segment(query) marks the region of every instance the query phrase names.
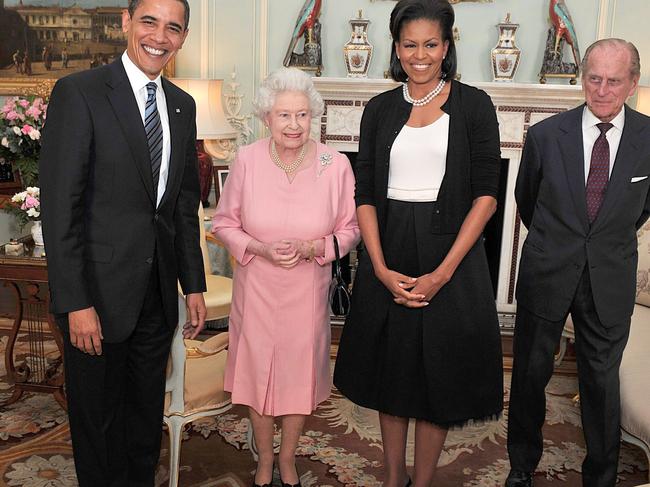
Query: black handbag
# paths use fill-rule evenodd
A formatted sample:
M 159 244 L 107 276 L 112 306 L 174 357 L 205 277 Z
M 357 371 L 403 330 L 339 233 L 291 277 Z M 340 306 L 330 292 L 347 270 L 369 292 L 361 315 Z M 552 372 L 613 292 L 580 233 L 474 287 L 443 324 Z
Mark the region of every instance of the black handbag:
M 334 249 L 335 253 L 335 259 L 333 263 L 334 271 L 334 276 L 330 285 L 329 294 L 329 301 L 332 314 L 336 316 L 345 316 L 348 314 L 350 307 L 350 293 L 347 285 L 342 277 L 341 268 L 340 255 L 338 243 L 336 236 L 333 236 Z

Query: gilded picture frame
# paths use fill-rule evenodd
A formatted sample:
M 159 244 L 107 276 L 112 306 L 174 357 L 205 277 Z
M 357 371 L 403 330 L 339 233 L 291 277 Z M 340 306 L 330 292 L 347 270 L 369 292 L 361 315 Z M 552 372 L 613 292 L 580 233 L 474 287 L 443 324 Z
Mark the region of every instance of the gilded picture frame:
M 111 62 L 123 53 L 126 48 L 126 35 L 122 32 L 121 23 L 122 14 L 129 0 L 80 0 L 67 7 L 59 7 L 59 0 L 0 0 L 0 96 L 38 96 L 47 98 L 58 78 L 80 71 Z M 165 67 L 164 76 L 174 77 L 174 60 Z

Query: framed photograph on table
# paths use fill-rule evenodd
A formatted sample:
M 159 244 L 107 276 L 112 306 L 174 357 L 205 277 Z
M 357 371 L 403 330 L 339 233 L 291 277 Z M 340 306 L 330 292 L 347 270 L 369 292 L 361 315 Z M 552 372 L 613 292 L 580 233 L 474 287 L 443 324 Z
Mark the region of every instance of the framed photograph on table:
M 218 203 L 219 199 L 224 187 L 226 179 L 229 173 L 229 165 L 214 165 L 213 168 L 213 174 L 215 189 L 216 203 Z
M 81 2 L 61 2 L 50 0 L 1 0 L 0 5 L 0 80 L 0 95 L 31 96 L 48 97 L 57 79 L 69 74 L 110 63 L 119 57 L 126 50 L 127 40 L 126 35 L 122 30 L 122 12 L 128 7 L 128 0 L 85 0 Z M 165 76 L 170 77 L 174 74 L 173 62 L 165 68 Z

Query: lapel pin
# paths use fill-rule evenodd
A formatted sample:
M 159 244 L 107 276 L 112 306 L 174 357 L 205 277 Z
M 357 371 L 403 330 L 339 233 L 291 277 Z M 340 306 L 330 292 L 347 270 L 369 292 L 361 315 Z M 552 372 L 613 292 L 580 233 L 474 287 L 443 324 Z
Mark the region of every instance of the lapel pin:
M 176 108 L 175 111 L 177 113 L 181 113 L 181 109 L 180 108 Z

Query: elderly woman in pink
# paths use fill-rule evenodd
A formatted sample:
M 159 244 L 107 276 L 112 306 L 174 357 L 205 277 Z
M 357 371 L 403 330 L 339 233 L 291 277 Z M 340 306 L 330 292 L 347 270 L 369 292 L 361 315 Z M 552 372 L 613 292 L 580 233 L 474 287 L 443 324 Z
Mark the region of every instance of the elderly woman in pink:
M 254 486 L 271 485 L 274 462 L 273 439 L 274 417 L 281 417 L 282 435 L 278 463 L 282 486 L 300 486 L 299 478 L 295 466 L 295 452 L 305 419 L 330 393 L 331 383 L 329 363 L 330 335 L 328 295 L 336 235 L 341 254 L 345 254 L 358 242 L 359 234 L 355 213 L 353 175 L 348 158 L 310 138 L 311 119 L 323 113 L 323 102 L 308 75 L 294 68 L 281 68 L 268 76 L 261 85 L 255 105 L 257 114 L 269 129 L 271 136 L 241 148 L 232 166 L 213 221 L 213 232 L 226 246 L 239 263 L 235 270 L 232 308 L 230 318 L 230 341 L 225 386 L 232 394 L 233 403 L 247 405 L 259 453 Z

